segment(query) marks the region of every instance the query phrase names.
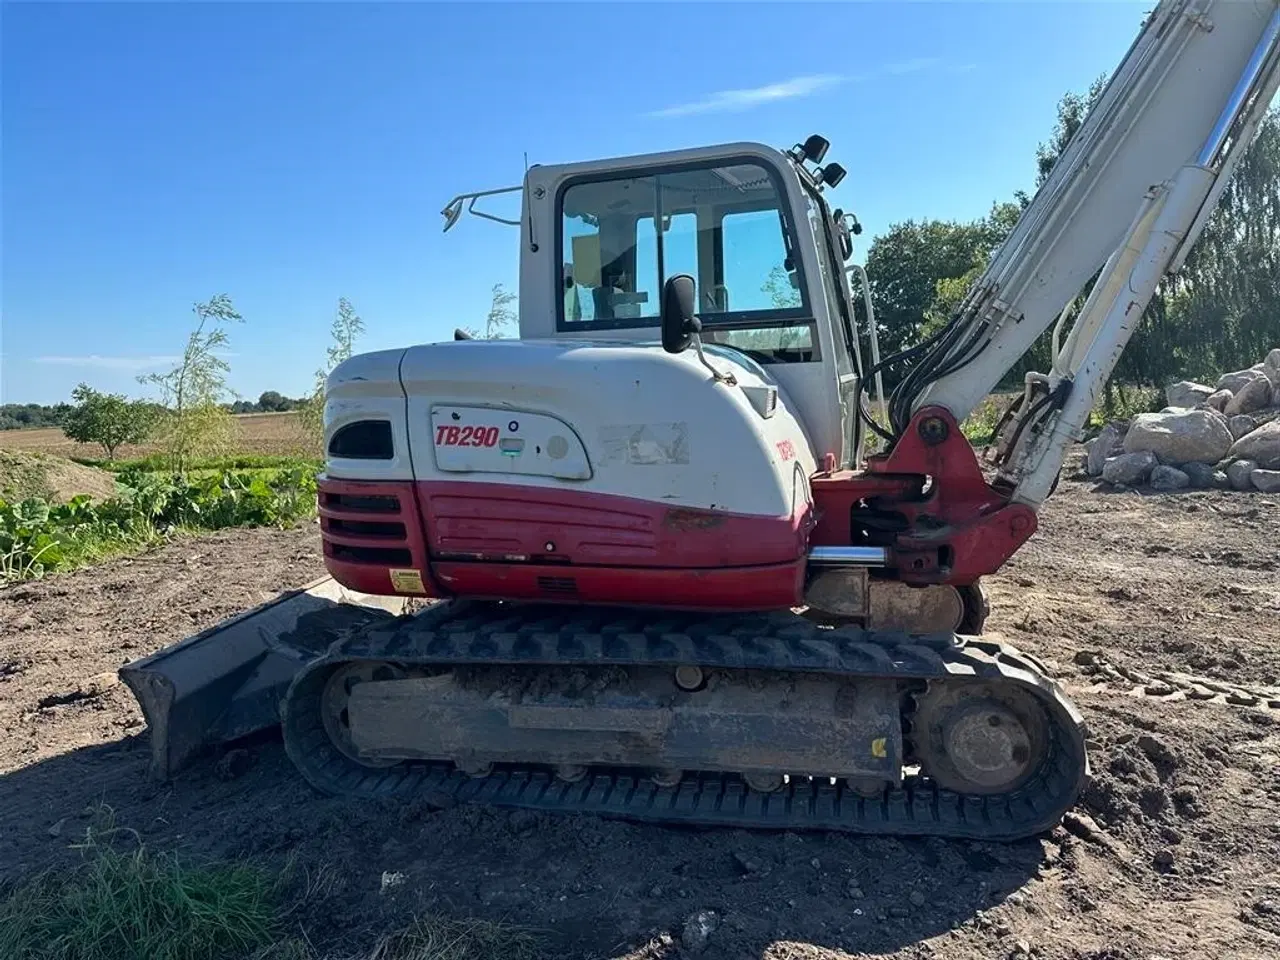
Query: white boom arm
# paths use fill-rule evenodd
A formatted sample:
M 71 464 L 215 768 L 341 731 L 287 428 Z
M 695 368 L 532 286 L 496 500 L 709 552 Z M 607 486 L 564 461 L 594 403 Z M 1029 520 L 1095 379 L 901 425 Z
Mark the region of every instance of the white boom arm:
M 923 405 L 941 405 L 963 420 L 1048 327 L 1064 320 L 1067 308 L 1100 267 L 1102 272 L 1047 375 L 1028 376 L 1048 396 L 1022 409 L 1017 441 L 1007 460 L 1007 476 L 1018 484 L 1013 499 L 1036 507 L 1048 496 L 1071 441 L 1078 436 L 1096 399 L 1165 273 L 1182 265 L 1280 85 L 1280 0 L 1163 0 L 1152 14 L 1082 126 L 931 352 L 908 374 L 907 407 L 896 410 L 901 421 Z

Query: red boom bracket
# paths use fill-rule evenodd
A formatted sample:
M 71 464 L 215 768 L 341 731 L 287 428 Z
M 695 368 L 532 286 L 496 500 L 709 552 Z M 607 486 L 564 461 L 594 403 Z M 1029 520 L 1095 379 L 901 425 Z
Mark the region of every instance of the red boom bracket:
M 1035 510 L 1009 501 L 1009 491 L 988 484 L 973 449 L 948 411 L 937 406 L 920 409 L 891 452 L 869 458 L 864 471 L 844 471 L 814 476 L 812 486 L 819 520 L 811 541 L 815 545 L 879 544 L 890 547 L 890 562 L 904 582 L 968 584 L 999 569 L 1037 529 Z

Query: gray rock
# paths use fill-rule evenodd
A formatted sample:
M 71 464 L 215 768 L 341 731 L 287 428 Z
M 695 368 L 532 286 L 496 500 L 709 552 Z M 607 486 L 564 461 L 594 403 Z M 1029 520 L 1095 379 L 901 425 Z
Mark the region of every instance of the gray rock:
M 1228 452 L 1231 457 L 1256 461 L 1255 466 L 1267 469 L 1280 469 L 1280 418 L 1267 423 L 1235 441 Z
M 1264 372 L 1266 372 L 1273 383 L 1280 387 L 1280 346 L 1269 352 L 1264 362 Z
M 1096 822 L 1086 814 L 1069 811 L 1063 815 L 1062 824 L 1067 831 L 1083 840 L 1096 840 L 1103 836 L 1103 832 Z
M 1272 408 L 1280 408 L 1280 382 L 1274 388 L 1271 404 Z
M 1229 390 L 1221 389 L 1216 391 L 1207 398 L 1206 404 L 1211 408 L 1221 412 L 1232 398 L 1234 394 Z
M 1232 437 L 1224 419 L 1213 411 L 1198 410 L 1167 414 L 1149 413 L 1136 415 L 1124 441 L 1124 450 L 1127 454 L 1148 451 L 1156 455 L 1163 464 L 1183 464 L 1191 462 L 1215 463 L 1223 459 L 1232 443 Z
M 1266 374 L 1259 370 L 1251 368 L 1224 374 L 1216 384 L 1216 390 L 1226 389 L 1231 390 L 1233 394 L 1238 393 L 1248 383 L 1260 378 L 1266 378 Z
M 1245 414 L 1238 414 L 1231 416 L 1228 420 L 1228 428 L 1232 434 L 1233 440 L 1241 437 L 1253 431 L 1257 425 L 1253 418 Z
M 1152 470 L 1149 481 L 1151 489 L 1161 491 L 1170 491 L 1182 489 L 1190 486 L 1190 477 L 1183 471 L 1171 466 L 1157 465 Z
M 1280 493 L 1280 470 L 1256 469 L 1250 473 L 1250 481 L 1254 488 L 1264 493 Z
M 1182 381 L 1169 385 L 1166 389 L 1166 397 L 1169 407 L 1190 408 L 1195 406 L 1199 403 L 1204 402 L 1215 392 L 1213 388 L 1191 381 Z
M 917 907 L 921 907 L 925 905 L 926 901 L 925 895 L 920 890 L 912 890 L 909 895 L 909 899 L 912 904 Z
M 1209 464 L 1193 462 L 1182 465 L 1179 469 L 1188 477 L 1191 487 L 1198 489 L 1229 489 L 1230 483 L 1226 473 Z
M 1263 375 L 1242 387 L 1225 407 L 1223 413 L 1230 418 L 1236 415 L 1249 413 L 1269 406 L 1274 387 L 1267 376 Z
M 1247 491 L 1253 489 L 1252 483 L 1250 478 L 1253 471 L 1257 469 L 1257 463 L 1243 458 L 1232 463 L 1225 469 L 1232 489 L 1238 491 Z
M 1137 486 L 1145 482 L 1159 462 L 1155 455 L 1149 451 L 1140 451 L 1133 453 L 1126 453 L 1106 460 L 1103 466 L 1101 477 L 1105 482 L 1115 485 Z
M 719 925 L 719 919 L 715 911 L 701 910 L 688 917 L 683 926 L 681 940 L 683 946 L 690 954 L 698 954 L 705 950 L 711 935 Z
M 1105 425 L 1090 447 L 1086 464 L 1086 472 L 1091 476 L 1101 476 L 1105 461 L 1123 452 L 1124 434 L 1116 423 Z

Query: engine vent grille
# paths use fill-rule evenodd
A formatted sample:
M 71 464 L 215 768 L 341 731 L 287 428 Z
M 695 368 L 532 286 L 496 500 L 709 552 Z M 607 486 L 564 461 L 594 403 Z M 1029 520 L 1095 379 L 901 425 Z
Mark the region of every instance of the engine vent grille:
M 537 580 L 538 588 L 545 594 L 557 596 L 575 596 L 579 593 L 576 579 L 572 577 L 561 577 L 539 576 Z

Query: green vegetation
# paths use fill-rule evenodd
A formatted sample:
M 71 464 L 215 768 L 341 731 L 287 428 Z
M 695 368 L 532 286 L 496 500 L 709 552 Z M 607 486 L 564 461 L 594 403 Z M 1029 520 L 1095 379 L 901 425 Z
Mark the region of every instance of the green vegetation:
M 109 460 L 113 460 L 118 447 L 124 444 L 137 444 L 144 441 L 163 412 L 157 405 L 143 401 L 130 401 L 123 394 L 102 394 L 81 382 L 72 393 L 74 405 L 63 419 L 62 428 L 67 437 L 78 442 L 100 444 Z
M 81 860 L 67 868 L 49 868 L 0 895 L 0 956 L 8 960 L 327 960 L 295 925 L 297 909 L 334 893 L 313 878 L 301 878 L 292 859 L 276 870 L 251 862 L 198 861 L 148 849 L 135 831 L 117 827 L 105 807 L 76 847 Z M 532 960 L 545 954 L 532 931 L 484 920 L 462 920 L 428 915 L 415 918 L 407 928 L 383 938 L 360 960 Z
M 175 856 L 149 852 L 132 832 L 109 828 L 101 832 L 90 829 L 81 847 L 83 862 L 64 872 L 46 871 L 14 890 L 0 904 L 0 955 L 11 960 L 222 960 L 245 956 L 268 945 L 278 936 L 280 881 L 264 871 L 242 864 L 187 865 Z M 133 841 L 131 852 L 119 849 L 121 838 Z
M 197 303 L 192 307 L 199 323 L 189 335 L 180 361 L 168 373 L 140 376 L 138 382 L 158 387 L 163 399 L 164 413 L 157 425 L 157 437 L 168 456 L 172 470 L 180 473 L 185 470 L 191 458 L 225 452 L 234 434 L 234 421 L 222 401 L 229 392 L 225 382 L 230 365 L 217 353 L 229 343 L 226 325 L 244 321 L 227 296 L 221 293 L 205 303 Z
M 187 473 L 197 473 L 210 471 L 247 470 L 286 470 L 294 468 L 307 468 L 317 472 L 322 467 L 322 461 L 283 455 L 237 453 L 198 458 L 190 461 Z M 119 473 L 131 471 L 150 472 L 168 472 L 169 467 L 166 454 L 152 454 L 144 457 L 122 460 L 104 460 L 88 458 L 72 458 L 75 463 Z
M 990 443 L 994 438 L 995 429 L 1008 405 L 1017 397 L 1016 393 L 1005 396 L 987 396 L 960 425 L 961 431 L 969 442 L 977 447 Z
M 1107 385 L 1106 407 L 1113 410 L 1147 405 L 1116 396 L 1120 384 L 1158 388 L 1182 378 L 1215 380 L 1219 372 L 1250 366 L 1280 340 L 1280 207 L 1274 201 L 1280 193 L 1280 111 L 1277 107 L 1264 119 L 1254 142 L 1238 166 L 1182 272 L 1163 280 Z M 868 250 L 866 261 L 883 356 L 917 345 L 952 316 L 1000 243 L 1008 236 L 1030 198 L 1020 192 L 1007 201 L 994 203 L 987 217 L 968 222 L 933 220 L 899 222 L 875 239 Z M 1051 137 L 1036 150 L 1037 189 L 1045 183 L 1059 157 L 1101 93 L 1104 83 L 1099 79 L 1086 94 L 1069 93 L 1061 99 Z M 1047 332 L 1001 382 L 1005 388 L 1019 389 L 1026 371 L 1050 369 L 1051 335 Z M 887 387 L 899 381 L 903 369 L 891 367 L 884 371 Z M 1092 280 L 1073 306 L 1078 310 L 1091 288 Z
M 66 414 L 70 409 L 70 405 L 66 403 L 47 405 L 30 403 L 26 404 L 0 404 L 0 430 L 52 427 L 60 426 Z
M 502 282 L 494 285 L 491 291 L 491 307 L 486 317 L 483 333 L 470 325 L 461 329 L 475 339 L 501 339 L 510 329 L 518 324 L 518 294 L 506 290 Z
M 268 390 L 261 393 L 257 402 L 240 399 L 225 406 L 232 414 L 267 413 L 281 413 L 300 409 L 307 402 L 305 398 L 297 399 L 287 397 L 275 390 Z
M 353 355 L 355 342 L 364 329 L 363 321 L 355 311 L 353 305 L 344 296 L 338 300 L 338 309 L 330 327 L 331 343 L 326 352 L 326 366 L 317 370 L 312 395 L 298 408 L 302 426 L 312 445 L 317 451 L 321 450 L 323 441 L 323 416 L 324 400 L 327 378 L 335 367 Z
M 12 504 L 0 499 L 0 582 L 38 577 L 50 571 L 75 567 L 186 531 L 210 530 L 234 526 L 286 526 L 314 512 L 316 490 L 314 472 L 303 465 L 271 470 L 243 471 L 226 470 L 182 475 L 125 470 L 117 474 L 120 495 L 97 502 L 82 494 L 62 505 L 41 497 L 31 497 Z

